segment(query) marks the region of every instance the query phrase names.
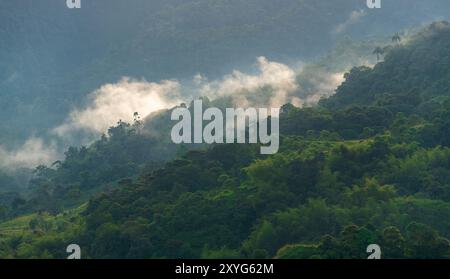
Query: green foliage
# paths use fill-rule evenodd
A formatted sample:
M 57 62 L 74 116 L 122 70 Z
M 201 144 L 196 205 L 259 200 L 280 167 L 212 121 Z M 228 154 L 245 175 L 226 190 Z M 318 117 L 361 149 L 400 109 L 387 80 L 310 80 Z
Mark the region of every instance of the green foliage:
M 274 258 L 281 259 L 315 259 L 319 258 L 319 251 L 317 246 L 313 245 L 296 244 L 294 245 L 287 245 L 278 250 L 277 254 Z

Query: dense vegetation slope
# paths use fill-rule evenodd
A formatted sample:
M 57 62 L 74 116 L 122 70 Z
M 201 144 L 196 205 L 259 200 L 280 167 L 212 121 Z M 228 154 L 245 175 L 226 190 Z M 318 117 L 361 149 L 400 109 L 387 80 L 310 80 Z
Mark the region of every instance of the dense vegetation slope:
M 385 59 L 373 68 L 355 68 L 346 75 L 346 80 L 338 89 L 335 95 L 313 108 L 298 109 L 289 104 L 284 106 L 280 117 L 282 134 L 280 153 L 270 156 L 261 156 L 257 145 L 217 145 L 189 151 L 162 166 L 145 170 L 137 179 L 122 179 L 117 188 L 94 196 L 85 207 L 52 216 L 41 213 L 29 215 L 29 229 L 23 227 L 24 217 L 0 225 L 0 257 L 65 257 L 65 246 L 77 242 L 82 248 L 84 257 L 103 258 L 319 258 L 367 258 L 366 247 L 370 244 L 380 244 L 384 258 L 450 258 L 450 81 L 450 23 L 440 22 L 428 27 L 408 42 L 387 47 Z M 103 172 L 101 160 L 97 173 L 94 158 L 105 159 L 97 155 L 127 157 L 133 146 L 115 145 L 112 137 L 98 142 L 89 149 L 87 158 L 80 150 L 70 151 L 67 158 L 56 171 L 58 180 L 75 181 L 81 185 L 95 184 L 102 177 L 113 180 L 115 173 Z M 63 166 L 73 166 L 88 159 L 93 161 L 90 175 L 69 177 Z M 55 178 L 42 172 L 40 177 L 52 182 Z M 135 173 L 132 167 L 120 171 Z M 120 123 L 116 129 L 122 130 L 124 124 Z M 103 153 L 98 146 L 107 146 Z M 79 179 L 89 179 L 85 184 Z M 124 134 L 127 139 L 135 136 Z M 70 225 L 62 225 L 68 220 Z

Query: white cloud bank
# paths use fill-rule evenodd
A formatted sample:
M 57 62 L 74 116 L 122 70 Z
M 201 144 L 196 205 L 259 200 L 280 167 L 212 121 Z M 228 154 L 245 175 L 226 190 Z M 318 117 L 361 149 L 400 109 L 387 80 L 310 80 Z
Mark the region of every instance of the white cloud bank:
M 248 96 L 261 93 L 261 89 L 267 87 L 271 91 L 270 95 L 269 103 L 264 105 L 274 107 L 278 107 L 293 100 L 289 95 L 298 88 L 296 80 L 296 72 L 286 65 L 268 60 L 264 57 L 257 58 L 258 66 L 258 73 L 253 75 L 243 73 L 235 69 L 231 74 L 227 75 L 221 80 L 209 81 L 200 75 L 196 76 L 194 80 L 199 87 L 199 95 L 208 97 L 214 99 L 221 97 L 232 96 L 236 105 L 244 107 L 251 105 Z
M 89 95 L 90 102 L 86 107 L 73 110 L 63 124 L 53 129 L 53 133 L 62 138 L 68 138 L 73 133 L 83 131 L 98 134 L 106 132 L 109 127 L 113 126 L 120 120 L 127 122 L 132 122 L 134 112 L 138 112 L 144 118 L 156 111 L 173 107 L 185 101 L 190 101 L 184 99 L 183 95 L 188 96 L 187 92 L 193 90 L 185 88 L 178 80 L 165 80 L 158 83 L 124 78 L 118 82 L 104 85 Z M 257 72 L 253 75 L 236 70 L 219 80 L 210 81 L 201 75 L 194 76 L 194 96 L 205 96 L 213 100 L 224 97 L 231 97 L 235 106 L 244 107 L 260 105 L 266 107 L 279 107 L 290 102 L 298 106 L 317 102 L 321 96 L 330 96 L 343 79 L 341 74 L 318 73 L 319 76 L 311 78 L 310 82 L 314 84 L 316 91 L 308 93 L 308 97 L 300 99 L 297 93 L 301 90 L 297 80 L 298 72 L 284 64 L 268 60 L 264 57 L 257 57 Z
M 39 165 L 44 164 L 48 164 L 53 162 L 57 160 L 59 154 L 56 150 L 56 147 L 52 144 L 46 144 L 42 139 L 38 138 L 32 137 L 25 142 L 21 147 L 15 150 L 8 150 L 2 146 L 0 146 L 0 168 L 13 168 L 22 167 L 33 168 Z
M 112 126 L 120 120 L 127 122 L 132 122 L 134 112 L 139 112 L 141 117 L 145 117 L 155 111 L 167 108 L 179 104 L 181 100 L 179 93 L 180 85 L 177 81 L 170 81 L 166 80 L 159 83 L 154 83 L 143 80 L 138 81 L 128 78 L 124 78 L 117 83 L 113 84 L 107 84 L 90 94 L 90 103 L 86 108 L 73 110 L 64 124 L 54 129 L 54 131 L 58 136 L 62 137 L 74 131 L 84 130 L 96 133 L 102 133 Z

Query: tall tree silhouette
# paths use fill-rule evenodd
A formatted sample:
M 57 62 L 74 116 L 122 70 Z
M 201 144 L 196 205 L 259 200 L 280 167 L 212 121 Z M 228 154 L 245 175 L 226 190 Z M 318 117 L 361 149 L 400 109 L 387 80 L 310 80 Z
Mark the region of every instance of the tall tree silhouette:
M 398 34 L 400 33 L 396 33 L 392 38 L 392 42 L 399 44 L 400 44 L 400 43 L 402 39 L 400 35 Z
M 373 55 L 374 53 L 377 57 L 377 61 L 381 60 L 380 59 L 380 56 L 384 54 L 384 50 L 380 47 L 376 47 L 374 51 L 373 50 Z

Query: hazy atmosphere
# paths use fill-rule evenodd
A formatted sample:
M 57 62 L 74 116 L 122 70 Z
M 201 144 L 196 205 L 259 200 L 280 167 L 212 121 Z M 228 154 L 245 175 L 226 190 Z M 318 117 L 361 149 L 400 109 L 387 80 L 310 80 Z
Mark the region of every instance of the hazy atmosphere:
M 289 0 L 278 1 L 266 0 L 245 1 L 137 0 L 100 0 L 84 1 L 82 9 L 74 10 L 67 9 L 65 1 L 55 0 L 34 1 L 30 0 L 9 1 L 3 0 L 0 4 L 0 58 L 4 66 L 0 71 L 1 115 L 2 119 L 0 139 L 1 165 L 32 167 L 39 163 L 50 163 L 70 144 L 80 145 L 90 142 L 120 119 L 130 121 L 135 110 L 145 116 L 158 109 L 168 108 L 195 95 L 204 95 L 213 98 L 246 90 L 253 91 L 266 85 L 274 86 L 275 95 L 270 103 L 281 105 L 290 102 L 299 105 L 319 100 L 317 95 L 330 95 L 343 79 L 343 73 L 351 66 L 375 63 L 371 48 L 349 49 L 347 57 L 335 57 L 332 65 L 307 81 L 317 86 L 314 93 L 298 96 L 293 92 L 303 90 L 296 77 L 307 64 L 318 60 L 337 45 L 351 40 L 369 42 L 389 39 L 392 34 L 398 31 L 408 32 L 433 21 L 448 18 L 450 3 L 444 0 L 420 1 L 399 0 L 386 2 L 383 9 L 368 9 L 364 0 L 311 1 Z M 96 132 L 95 136 L 76 134 L 81 130 Z M 30 156 L 20 156 L 24 148 Z
M 369 8 L 364 0 L 81 0 L 81 8 L 69 9 L 65 0 L 0 0 L 0 198 L 0 258 L 65 258 L 64 243 L 79 243 L 89 258 L 356 258 L 367 253 L 346 243 L 345 233 L 368 237 L 358 243 L 384 241 L 388 256 L 394 258 L 421 258 L 409 244 L 426 227 L 435 239 L 424 258 L 449 258 L 450 223 L 437 221 L 450 217 L 449 85 L 450 75 L 450 0 L 382 0 L 382 8 Z M 261 156 L 254 145 L 176 145 L 169 139 L 173 123 L 169 118 L 175 108 L 193 109 L 192 102 L 200 97 L 206 108 L 280 108 L 280 152 L 271 156 Z M 406 248 L 399 248 L 384 238 L 382 233 L 399 236 Z

